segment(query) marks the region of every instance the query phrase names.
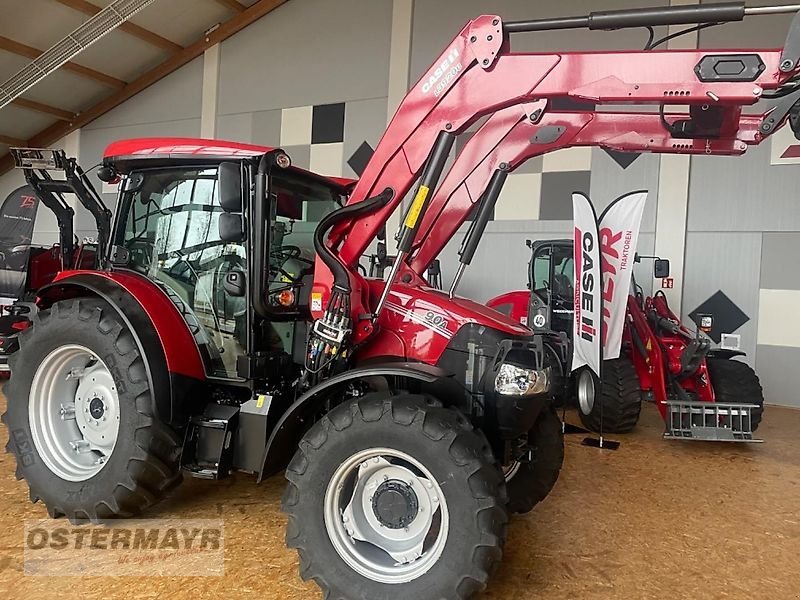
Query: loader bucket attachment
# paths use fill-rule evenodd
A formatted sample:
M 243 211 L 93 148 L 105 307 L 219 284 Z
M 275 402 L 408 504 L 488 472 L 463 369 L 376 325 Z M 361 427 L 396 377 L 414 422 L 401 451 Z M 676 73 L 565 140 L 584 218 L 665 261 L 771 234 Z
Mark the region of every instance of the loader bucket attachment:
M 686 401 L 667 401 L 667 409 L 665 439 L 709 441 L 753 442 L 764 442 L 754 437 L 752 425 L 752 411 L 759 407 L 755 404 L 744 404 Z

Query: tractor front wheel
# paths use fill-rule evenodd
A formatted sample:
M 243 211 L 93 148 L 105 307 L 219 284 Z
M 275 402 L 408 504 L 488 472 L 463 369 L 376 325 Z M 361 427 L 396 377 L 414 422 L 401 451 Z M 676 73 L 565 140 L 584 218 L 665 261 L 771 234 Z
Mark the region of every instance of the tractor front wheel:
M 758 407 L 751 410 L 751 431 L 755 432 L 762 420 L 764 399 L 763 392 L 758 376 L 750 366 L 740 361 L 717 358 L 707 358 L 707 365 L 711 382 L 714 392 L 716 402 L 736 404 L 752 404 Z
M 299 552 L 301 577 L 315 580 L 326 598 L 394 600 L 398 597 L 398 584 L 402 584 L 403 597 L 469 599 L 485 587 L 492 569 L 499 563 L 506 534 L 507 518 L 504 480 L 485 437 L 459 412 L 439 406 L 435 401 L 418 395 L 373 393 L 334 408 L 307 432 L 285 474 L 289 482 L 281 506 L 288 515 L 286 544 Z
M 548 407 L 541 413 L 528 437 L 530 449 L 524 460 L 515 461 L 505 471 L 505 476 L 509 501 L 508 508 L 510 512 L 520 514 L 529 512 L 550 493 L 558 479 L 564 458 L 564 445 L 562 424 L 553 407 Z
M 626 433 L 634 428 L 638 421 L 641 409 L 641 392 L 638 376 L 632 362 L 626 357 L 610 360 L 602 363 L 602 382 L 586 367 L 577 373 L 576 387 L 577 407 L 579 416 L 583 425 L 592 431 L 608 433 Z
M 9 408 L 2 418 L 10 433 L 6 450 L 16 455 L 18 479 L 27 479 L 32 502 L 43 500 L 51 517 L 66 516 L 72 520 L 133 516 L 163 498 L 181 479 L 179 467 L 180 438 L 153 414 L 153 392 L 150 388 L 149 366 L 142 357 L 131 333 L 116 312 L 104 301 L 83 298 L 59 302 L 33 316 L 33 326 L 20 334 L 21 349 L 11 357 L 12 376 L 5 389 Z

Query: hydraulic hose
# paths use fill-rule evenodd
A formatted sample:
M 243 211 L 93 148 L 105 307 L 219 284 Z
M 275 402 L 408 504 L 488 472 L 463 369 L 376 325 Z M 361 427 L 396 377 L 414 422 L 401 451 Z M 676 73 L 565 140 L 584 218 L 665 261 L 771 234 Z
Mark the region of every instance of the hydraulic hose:
M 349 279 L 346 266 L 327 246 L 324 242 L 325 235 L 334 226 L 345 219 L 362 216 L 383 208 L 394 196 L 394 192 L 391 188 L 387 188 L 376 196 L 359 203 L 345 206 L 330 213 L 321 219 L 314 233 L 313 240 L 315 250 L 325 264 L 332 272 L 334 279 L 334 285 L 344 292 L 349 293 L 350 289 Z

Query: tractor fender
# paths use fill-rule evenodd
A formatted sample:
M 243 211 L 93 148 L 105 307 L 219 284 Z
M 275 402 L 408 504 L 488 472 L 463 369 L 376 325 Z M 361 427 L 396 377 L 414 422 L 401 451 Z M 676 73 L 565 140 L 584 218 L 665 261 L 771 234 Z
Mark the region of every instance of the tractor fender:
M 728 349 L 720 348 L 716 348 L 718 349 L 713 349 L 708 352 L 707 357 L 712 358 L 718 358 L 727 360 L 739 356 L 746 356 L 746 352 L 739 350 Z
M 158 417 L 164 422 L 179 425 L 184 423 L 182 406 L 191 399 L 192 393 L 206 378 L 201 354 L 189 328 L 177 309 L 163 292 L 145 278 L 132 273 L 91 271 L 66 271 L 59 274 L 55 281 L 41 288 L 37 293 L 37 306 L 43 310 L 60 300 L 84 296 L 99 297 L 108 303 L 117 313 L 129 329 L 142 356 L 148 360 L 148 374 L 150 387 L 154 390 L 169 389 L 169 394 L 155 394 L 156 400 L 154 408 Z
M 317 412 L 323 403 L 330 397 L 330 393 L 348 383 L 371 377 L 397 377 L 415 381 L 425 384 L 433 384 L 443 379 L 451 379 L 451 374 L 439 367 L 421 363 L 397 362 L 382 362 L 352 369 L 328 379 L 307 391 L 290 406 L 281 417 L 272 431 L 264 451 L 261 470 L 258 477 L 258 483 L 265 477 L 283 469 L 292 457 L 301 436 L 312 423 L 306 423 L 306 416 Z

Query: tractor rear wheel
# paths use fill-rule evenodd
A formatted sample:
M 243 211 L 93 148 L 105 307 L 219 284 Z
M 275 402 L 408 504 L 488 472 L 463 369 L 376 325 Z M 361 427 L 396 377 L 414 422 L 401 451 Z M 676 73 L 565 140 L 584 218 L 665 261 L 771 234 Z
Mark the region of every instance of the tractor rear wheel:
M 602 365 L 602 382 L 586 367 L 578 373 L 576 380 L 576 390 L 578 414 L 584 426 L 595 432 L 614 433 L 625 433 L 631 431 L 638 421 L 641 409 L 641 392 L 638 376 L 632 362 L 626 357 L 604 361 Z
M 66 516 L 72 520 L 133 516 L 160 500 L 181 481 L 179 466 L 180 440 L 176 433 L 158 420 L 153 411 L 155 390 L 150 389 L 150 368 L 160 368 L 145 361 L 125 323 L 107 303 L 96 299 L 82 298 L 59 302 L 33 316 L 33 326 L 20 334 L 21 349 L 11 357 L 12 376 L 5 389 L 9 408 L 2 418 L 9 431 L 7 450 L 15 455 L 17 463 L 16 476 L 27 480 L 32 502 L 43 500 L 51 517 Z
M 745 404 L 753 404 L 759 407 L 751 410 L 751 427 L 753 432 L 757 429 L 762 419 L 764 402 L 763 391 L 758 377 L 750 366 L 740 361 L 717 358 L 707 358 L 707 365 L 711 382 L 714 392 L 716 402 L 722 403 Z
M 564 458 L 564 445 L 562 424 L 553 407 L 548 407 L 540 415 L 529 435 L 530 450 L 526 460 L 515 461 L 505 472 L 505 476 L 509 501 L 508 508 L 510 512 L 520 514 L 529 512 L 550 493 L 558 479 Z
M 370 393 L 359 400 L 339 405 L 317 422 L 303 438 L 285 474 L 289 481 L 281 507 L 288 515 L 286 542 L 299 553 L 301 577 L 315 580 L 327 599 L 357 598 L 375 600 L 396 600 L 400 583 L 404 597 L 464 599 L 481 592 L 501 558 L 508 518 L 503 478 L 484 434 L 474 429 L 464 416 L 425 397 L 411 394 Z

